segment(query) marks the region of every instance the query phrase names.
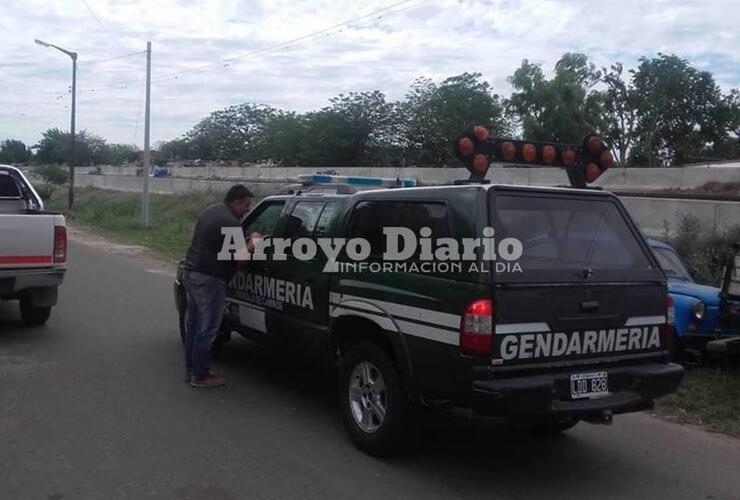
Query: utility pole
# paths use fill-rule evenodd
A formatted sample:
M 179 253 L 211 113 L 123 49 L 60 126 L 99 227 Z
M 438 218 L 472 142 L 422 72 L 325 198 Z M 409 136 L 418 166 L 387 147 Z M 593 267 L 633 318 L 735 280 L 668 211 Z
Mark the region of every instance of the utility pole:
M 149 227 L 149 193 L 150 171 L 150 104 L 151 64 L 151 42 L 148 40 L 146 55 L 146 87 L 144 141 L 144 178 L 142 198 L 141 217 L 141 224 L 145 227 Z
M 38 45 L 49 48 L 53 48 L 65 54 L 71 58 L 73 63 L 73 69 L 71 93 L 72 93 L 71 104 L 71 139 L 70 148 L 69 167 L 70 171 L 68 197 L 68 207 L 71 211 L 74 201 L 74 177 L 75 155 L 75 144 L 76 140 L 75 135 L 76 94 L 76 65 L 78 53 L 70 51 L 53 44 L 37 39 L 33 41 Z
M 77 53 L 72 52 L 71 58 L 72 56 L 73 66 L 71 108 L 71 135 L 70 158 L 69 162 L 70 172 L 68 194 L 68 210 L 73 209 L 74 199 L 75 167 L 75 147 L 76 143 L 75 130 L 76 100 L 76 79 Z

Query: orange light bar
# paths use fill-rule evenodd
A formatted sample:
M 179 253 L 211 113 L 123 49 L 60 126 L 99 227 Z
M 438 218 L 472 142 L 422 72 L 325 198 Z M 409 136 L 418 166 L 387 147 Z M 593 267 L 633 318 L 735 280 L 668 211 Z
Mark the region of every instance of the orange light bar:
M 473 153 L 474 147 L 472 140 L 467 137 L 464 137 L 458 140 L 458 149 L 461 155 L 465 156 L 469 156 Z
M 603 148 L 603 144 L 600 137 L 593 134 L 587 141 L 587 150 L 591 156 L 599 156 Z
M 612 166 L 614 161 L 613 159 L 613 155 L 609 151 L 605 151 L 601 153 L 600 158 L 600 163 L 601 167 L 605 169 L 610 167 Z
M 542 155 L 544 163 L 550 165 L 555 162 L 556 156 L 556 151 L 554 147 L 550 145 L 545 145 L 542 150 Z
M 562 161 L 565 166 L 571 166 L 575 163 L 576 155 L 576 151 L 571 148 L 564 148 L 562 152 Z
M 484 142 L 488 139 L 490 134 L 488 128 L 483 126 L 479 125 L 474 127 L 473 132 L 475 137 L 478 142 Z
M 589 163 L 586 168 L 585 175 L 586 173 L 586 180 L 590 183 L 596 180 L 601 174 L 601 170 L 597 164 L 593 163 Z
M 536 147 L 532 144 L 528 143 L 523 146 L 522 155 L 523 159 L 527 162 L 532 163 L 536 160 L 537 154 Z
M 513 160 L 516 154 L 516 149 L 513 143 L 509 141 L 504 141 L 501 146 L 501 150 L 503 159 L 509 161 Z
M 482 154 L 477 154 L 473 159 L 473 169 L 478 172 L 485 172 L 488 168 L 489 164 L 486 155 Z

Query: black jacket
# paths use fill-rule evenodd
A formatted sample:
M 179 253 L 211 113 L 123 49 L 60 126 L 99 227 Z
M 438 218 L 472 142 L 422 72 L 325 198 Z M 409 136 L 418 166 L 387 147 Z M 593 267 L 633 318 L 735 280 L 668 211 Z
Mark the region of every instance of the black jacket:
M 206 208 L 199 216 L 194 231 L 192 241 L 185 258 L 185 268 L 194 271 L 216 276 L 227 281 L 231 279 L 236 269 L 236 262 L 232 260 L 218 260 L 217 255 L 221 250 L 224 240 L 222 232 L 223 227 L 240 227 L 240 221 L 223 202 Z

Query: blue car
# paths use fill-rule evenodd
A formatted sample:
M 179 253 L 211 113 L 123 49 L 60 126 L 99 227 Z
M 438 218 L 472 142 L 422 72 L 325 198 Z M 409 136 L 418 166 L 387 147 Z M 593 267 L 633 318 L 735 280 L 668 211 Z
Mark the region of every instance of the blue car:
M 740 335 L 740 330 L 723 328 L 720 322 L 721 297 L 720 288 L 703 285 L 696 283 L 678 253 L 669 245 L 660 241 L 648 239 L 648 243 L 668 278 L 668 291 L 674 302 L 675 324 L 678 345 L 679 349 L 692 349 L 704 352 L 708 343 L 721 337 Z

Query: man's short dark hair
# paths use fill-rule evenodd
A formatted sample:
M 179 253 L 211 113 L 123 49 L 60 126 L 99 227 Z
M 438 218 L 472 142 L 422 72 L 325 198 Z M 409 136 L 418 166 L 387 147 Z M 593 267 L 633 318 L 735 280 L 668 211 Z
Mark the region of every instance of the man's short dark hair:
M 228 191 L 224 199 L 224 203 L 228 205 L 236 201 L 242 200 L 248 197 L 253 197 L 253 195 L 249 189 L 245 186 L 241 184 L 238 184 L 231 187 Z

